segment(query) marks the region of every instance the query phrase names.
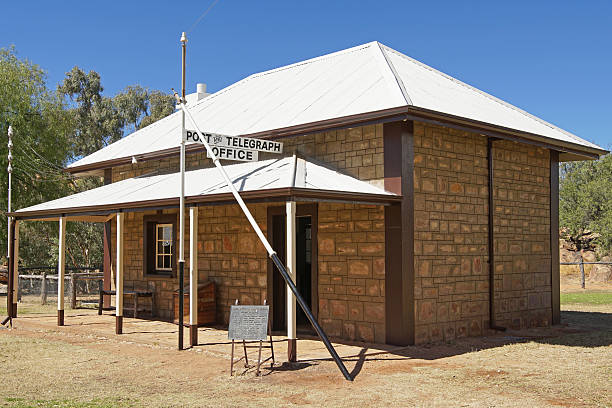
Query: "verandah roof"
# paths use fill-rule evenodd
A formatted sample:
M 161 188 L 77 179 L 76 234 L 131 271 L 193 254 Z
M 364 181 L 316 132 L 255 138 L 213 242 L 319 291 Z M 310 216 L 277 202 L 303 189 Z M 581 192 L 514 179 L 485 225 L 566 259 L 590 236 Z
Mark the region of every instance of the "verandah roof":
M 256 162 L 227 165 L 225 169 L 236 188 L 245 200 L 252 199 L 264 200 L 285 197 L 337 201 L 354 201 L 368 203 L 387 203 L 399 200 L 401 197 L 365 182 L 304 159 L 293 156 Z M 22 209 L 10 214 L 18 218 L 39 218 L 91 214 L 111 214 L 123 209 L 146 208 L 157 208 L 165 206 L 177 206 L 179 201 L 180 173 L 144 176 L 128 179 Z M 229 202 L 233 201 L 229 188 L 216 168 L 208 168 L 185 172 L 185 194 L 187 203 L 210 202 Z

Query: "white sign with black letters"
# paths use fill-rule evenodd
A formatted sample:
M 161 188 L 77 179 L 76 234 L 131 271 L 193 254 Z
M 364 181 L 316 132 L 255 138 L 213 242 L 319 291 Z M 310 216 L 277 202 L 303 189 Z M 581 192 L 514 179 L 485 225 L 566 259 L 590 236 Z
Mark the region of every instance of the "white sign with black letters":
M 283 143 L 275 141 L 264 140 L 255 138 L 223 135 L 214 133 L 204 133 L 201 135 L 195 131 L 185 130 L 185 141 L 188 143 L 201 143 L 203 139 L 208 142 L 219 159 L 242 161 L 258 161 L 258 152 L 263 152 L 280 154 L 283 150 Z

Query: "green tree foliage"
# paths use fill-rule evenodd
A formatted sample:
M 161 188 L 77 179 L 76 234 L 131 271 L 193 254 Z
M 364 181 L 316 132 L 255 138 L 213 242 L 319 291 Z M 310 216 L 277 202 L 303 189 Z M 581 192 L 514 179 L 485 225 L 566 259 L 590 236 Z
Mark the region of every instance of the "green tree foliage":
M 564 163 L 560 166 L 560 226 L 566 238 L 575 244 L 578 249 L 584 249 L 596 243 L 601 253 L 610 253 L 612 249 L 612 155 L 606 155 L 602 159 L 595 161 L 572 162 Z
M 68 111 L 75 125 L 74 131 L 70 138 L 73 157 L 78 158 L 92 153 L 120 139 L 122 135 L 123 120 L 116 109 L 111 98 L 102 96 L 103 89 L 99 74 L 93 70 L 87 74 L 79 68 L 75 66 L 66 76 L 64 80 L 58 87 L 59 95 L 68 97 L 73 104 L 73 108 Z
M 151 91 L 138 85 L 127 87 L 113 98 L 113 103 L 118 113 L 122 119 L 124 132 L 131 132 L 143 128 L 172 113 L 175 109 L 175 101 L 173 96 L 156 90 Z
M 62 170 L 72 161 L 98 150 L 119 139 L 126 133 L 152 123 L 174 111 L 172 96 L 137 86 L 128 87 L 113 98 L 104 96 L 99 74 L 94 71 L 87 73 L 75 66 L 53 93 L 47 88 L 45 72 L 38 66 L 18 57 L 14 48 L 0 49 L 0 141 L 0 167 L 7 169 L 7 128 L 10 123 L 14 129 L 13 143 L 14 169 L 12 186 L 13 210 L 40 203 L 99 186 L 103 181 L 99 178 L 74 178 Z M 28 221 L 20 224 L 20 266 L 57 266 L 58 222 Z M 67 264 L 74 266 L 96 266 L 102 264 L 102 225 L 93 223 L 67 222 Z M 8 176 L 6 170 L 0 170 L 0 201 L 7 203 Z M 7 252 L 7 226 L 5 217 L 4 227 L 0 229 L 0 255 L 4 259 Z
M 161 92 L 162 91 L 154 90 L 148 92 L 148 110 L 138 126 L 139 129 L 147 126 L 169 115 L 175 111 L 175 104 L 176 102 L 173 95 Z
M 14 131 L 12 197 L 14 210 L 61 197 L 96 185 L 97 180 L 87 179 L 75 180 L 62 171 L 72 154 L 72 139 L 76 123 L 73 115 L 66 107 L 61 97 L 47 89 L 44 71 L 35 64 L 18 58 L 14 48 L 0 50 L 0 132 L 6 142 L 8 124 L 12 124 Z M 57 246 L 58 228 L 57 223 L 43 222 L 25 222 L 20 225 L 20 263 L 24 266 L 51 266 L 57 263 Z M 74 265 L 89 265 L 101 262 L 101 231 L 99 226 L 86 223 L 69 223 L 67 236 L 68 246 L 67 250 L 68 262 Z M 7 203 L 8 174 L 2 170 L 0 177 L 2 187 L 0 194 L 2 202 Z M 7 252 L 7 227 L 1 229 L 0 249 L 3 255 Z M 5 142 L 0 147 L 0 165 L 5 169 L 7 164 L 7 147 Z

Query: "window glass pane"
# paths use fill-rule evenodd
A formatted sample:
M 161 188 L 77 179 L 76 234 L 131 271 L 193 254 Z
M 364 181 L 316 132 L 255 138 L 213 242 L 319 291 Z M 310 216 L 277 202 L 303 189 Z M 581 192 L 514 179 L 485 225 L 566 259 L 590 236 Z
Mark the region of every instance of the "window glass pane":
M 170 226 L 164 226 L 163 229 L 163 239 L 167 241 L 171 241 L 172 239 L 172 227 Z
M 156 258 L 156 268 L 158 269 L 163 268 L 163 256 L 158 255 Z
M 164 268 L 171 268 L 171 257 L 169 256 L 164 256 Z

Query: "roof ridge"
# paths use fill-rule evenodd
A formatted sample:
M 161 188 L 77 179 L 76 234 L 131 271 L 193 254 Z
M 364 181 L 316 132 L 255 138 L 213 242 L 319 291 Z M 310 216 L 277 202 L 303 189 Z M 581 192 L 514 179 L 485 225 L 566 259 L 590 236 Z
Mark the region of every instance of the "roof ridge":
M 377 41 L 373 41 L 368 43 L 341 50 L 315 57 L 305 60 L 296 62 L 291 64 L 252 74 L 248 77 L 256 77 L 271 74 L 280 71 L 293 68 L 302 65 L 310 64 L 318 61 L 327 59 L 334 58 L 341 55 L 359 51 L 371 47 Z
M 377 46 L 385 61 L 389 69 L 394 77 L 401 92 L 405 100 L 407 105 L 413 105 L 412 101 L 409 95 L 401 78 L 398 74 L 393 64 L 388 57 L 382 47 L 384 46 L 380 42 L 376 41 Z
M 446 78 L 477 93 L 498 103 L 507 108 L 522 114 L 542 124 L 565 134 L 575 140 L 581 142 L 586 142 L 592 145 L 592 143 L 577 136 L 571 133 L 524 110 L 490 94 L 449 75 L 419 61 L 383 44 L 379 44 L 387 50 L 411 62 Z

